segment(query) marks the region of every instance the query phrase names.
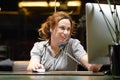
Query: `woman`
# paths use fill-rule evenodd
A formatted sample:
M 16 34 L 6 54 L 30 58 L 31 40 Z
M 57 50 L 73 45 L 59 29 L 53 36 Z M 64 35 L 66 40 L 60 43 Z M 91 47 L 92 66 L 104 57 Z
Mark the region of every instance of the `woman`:
M 40 36 L 45 39 L 45 41 L 37 42 L 34 45 L 31 51 L 31 57 L 30 62 L 28 66 L 27 70 L 32 71 L 36 71 L 38 69 L 45 69 L 47 71 L 73 71 L 77 70 L 77 65 L 78 63 L 82 65 L 86 68 L 91 71 L 99 71 L 99 70 L 102 65 L 97 65 L 89 64 L 88 61 L 88 56 L 82 45 L 81 45 L 79 40 L 71 38 L 71 36 L 74 30 L 75 24 L 74 22 L 68 14 L 64 12 L 60 11 L 61 12 L 57 12 L 50 16 L 48 18 L 42 25 L 40 29 L 38 31 Z

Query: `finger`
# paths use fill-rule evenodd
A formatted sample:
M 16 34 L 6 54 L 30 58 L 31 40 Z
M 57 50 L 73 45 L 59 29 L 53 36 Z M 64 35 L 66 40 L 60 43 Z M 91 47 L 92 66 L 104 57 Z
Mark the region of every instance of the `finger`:
M 37 67 L 37 68 L 42 69 L 44 69 L 44 66 L 42 64 L 38 64 Z
M 37 64 L 33 66 L 33 70 L 35 70 L 39 68 L 39 64 Z
M 41 68 L 44 69 L 44 67 L 41 63 Z

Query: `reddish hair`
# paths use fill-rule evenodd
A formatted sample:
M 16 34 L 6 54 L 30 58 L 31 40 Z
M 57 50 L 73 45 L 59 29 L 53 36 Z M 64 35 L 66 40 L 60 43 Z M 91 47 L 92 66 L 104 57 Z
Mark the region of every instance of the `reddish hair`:
M 56 24 L 58 24 L 58 22 L 62 19 L 69 19 L 71 23 L 71 35 L 74 30 L 75 24 L 75 23 L 69 15 L 68 13 L 61 11 L 59 12 L 57 12 L 47 18 L 47 19 L 41 26 L 39 30 L 38 28 L 39 36 L 40 36 L 45 39 L 50 39 L 51 35 L 50 31 L 50 27 L 52 29 L 54 29 Z

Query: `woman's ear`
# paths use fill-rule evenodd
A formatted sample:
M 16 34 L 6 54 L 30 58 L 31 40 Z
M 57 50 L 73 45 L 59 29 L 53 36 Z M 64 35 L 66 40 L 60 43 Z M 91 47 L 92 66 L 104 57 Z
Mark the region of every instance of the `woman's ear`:
M 50 32 L 52 32 L 53 31 L 50 27 Z
M 54 28 L 50 28 L 50 32 L 52 33 L 53 32 L 55 28 L 53 29 Z

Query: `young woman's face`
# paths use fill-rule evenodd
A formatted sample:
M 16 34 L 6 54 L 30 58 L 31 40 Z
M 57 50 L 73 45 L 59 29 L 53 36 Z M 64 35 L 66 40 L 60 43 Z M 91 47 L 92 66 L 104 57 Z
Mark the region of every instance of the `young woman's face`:
M 59 43 L 63 42 L 69 39 L 70 38 L 71 24 L 69 19 L 63 19 L 59 21 L 55 28 L 55 29 L 52 30 L 51 28 L 51 38 Z

